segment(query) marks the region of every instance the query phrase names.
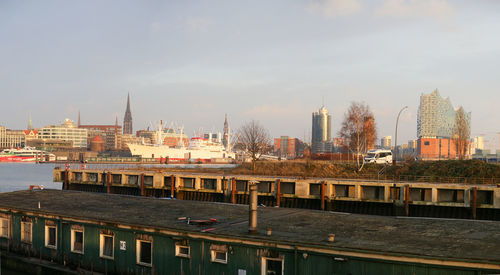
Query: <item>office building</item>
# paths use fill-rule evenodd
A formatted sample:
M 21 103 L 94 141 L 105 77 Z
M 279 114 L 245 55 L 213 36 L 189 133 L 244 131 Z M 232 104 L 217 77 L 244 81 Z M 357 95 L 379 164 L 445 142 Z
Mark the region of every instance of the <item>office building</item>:
M 24 147 L 25 141 L 25 136 L 24 131 L 20 130 L 10 130 L 3 126 L 0 126 L 0 149 L 15 148 L 20 147 Z
M 292 138 L 288 136 L 282 136 L 279 138 L 275 138 L 273 148 L 274 150 L 274 154 L 282 158 L 293 159 L 300 156 L 304 154 L 304 143 L 300 140 L 296 138 Z
M 386 136 L 381 139 L 381 148 L 386 149 L 391 149 L 392 147 L 392 136 Z
M 312 113 L 312 128 L 311 153 L 327 153 L 333 151 L 333 146 L 331 132 L 331 116 L 323 105 L 319 110 L 320 111 Z
M 57 139 L 72 142 L 72 147 L 77 148 L 87 148 L 87 140 L 88 130 L 86 129 L 79 128 L 75 125 L 73 121 L 69 119 L 65 119 L 63 123 L 59 125 L 50 125 L 43 128 L 38 131 L 39 138 L 44 139 Z

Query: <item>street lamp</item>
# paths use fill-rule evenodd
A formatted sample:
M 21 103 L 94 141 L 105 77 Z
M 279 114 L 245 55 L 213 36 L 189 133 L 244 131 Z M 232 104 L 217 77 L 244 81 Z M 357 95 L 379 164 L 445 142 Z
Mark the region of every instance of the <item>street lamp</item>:
M 396 122 L 395 135 L 395 144 L 394 153 L 395 151 L 393 158 L 393 165 L 396 165 L 396 160 L 398 155 L 397 154 L 397 141 L 398 127 L 398 123 L 400 115 L 402 112 L 404 110 L 408 108 L 408 106 L 405 106 L 399 111 Z

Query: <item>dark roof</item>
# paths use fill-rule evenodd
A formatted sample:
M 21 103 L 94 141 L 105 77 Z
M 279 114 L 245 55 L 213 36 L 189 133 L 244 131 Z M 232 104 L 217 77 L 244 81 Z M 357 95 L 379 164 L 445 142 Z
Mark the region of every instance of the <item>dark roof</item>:
M 50 190 L 41 191 L 19 191 L 0 194 L 0 209 L 11 209 L 29 211 L 130 225 L 198 232 L 208 228 L 216 228 L 203 234 L 224 236 L 248 239 L 271 241 L 290 244 L 366 252 L 447 259 L 470 260 L 481 262 L 500 263 L 500 222 L 494 221 L 456 220 L 372 216 L 299 209 L 283 208 L 259 207 L 259 234 L 248 235 L 248 206 L 194 201 L 173 200 L 72 191 Z M 189 217 L 193 220 L 216 218 L 218 223 L 208 226 L 188 225 L 185 220 L 179 220 L 180 217 Z M 335 242 L 330 244 L 327 240 L 329 233 L 335 234 Z M 265 231 L 268 227 L 272 228 L 272 236 L 266 236 Z

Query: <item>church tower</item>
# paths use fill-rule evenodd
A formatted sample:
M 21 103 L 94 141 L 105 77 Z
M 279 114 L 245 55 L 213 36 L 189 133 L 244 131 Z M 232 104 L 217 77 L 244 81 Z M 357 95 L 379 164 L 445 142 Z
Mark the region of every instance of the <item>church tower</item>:
M 223 139 L 223 146 L 227 149 L 228 149 L 229 143 L 229 126 L 227 117 L 227 113 L 225 116 L 224 128 Z
M 123 127 L 123 134 L 132 134 L 133 132 L 132 121 L 132 117 L 130 107 L 130 96 L 128 93 L 127 101 L 127 105 L 124 118 Z

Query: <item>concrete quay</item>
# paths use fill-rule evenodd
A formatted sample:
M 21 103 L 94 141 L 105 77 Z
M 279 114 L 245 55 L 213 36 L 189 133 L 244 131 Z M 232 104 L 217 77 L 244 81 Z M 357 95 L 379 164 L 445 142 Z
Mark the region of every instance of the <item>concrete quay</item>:
M 472 219 L 500 220 L 500 184 L 463 184 L 441 183 L 403 182 L 352 179 L 310 178 L 267 176 L 183 172 L 163 170 L 153 171 L 149 170 L 117 169 L 110 170 L 92 169 L 62 169 L 54 168 L 53 173 L 53 181 L 63 183 L 63 189 L 95 192 L 158 197 L 169 197 L 178 199 L 248 204 L 249 192 L 249 182 L 258 181 L 258 200 L 260 205 L 279 207 L 304 208 L 343 212 L 396 216 L 409 216 Z

